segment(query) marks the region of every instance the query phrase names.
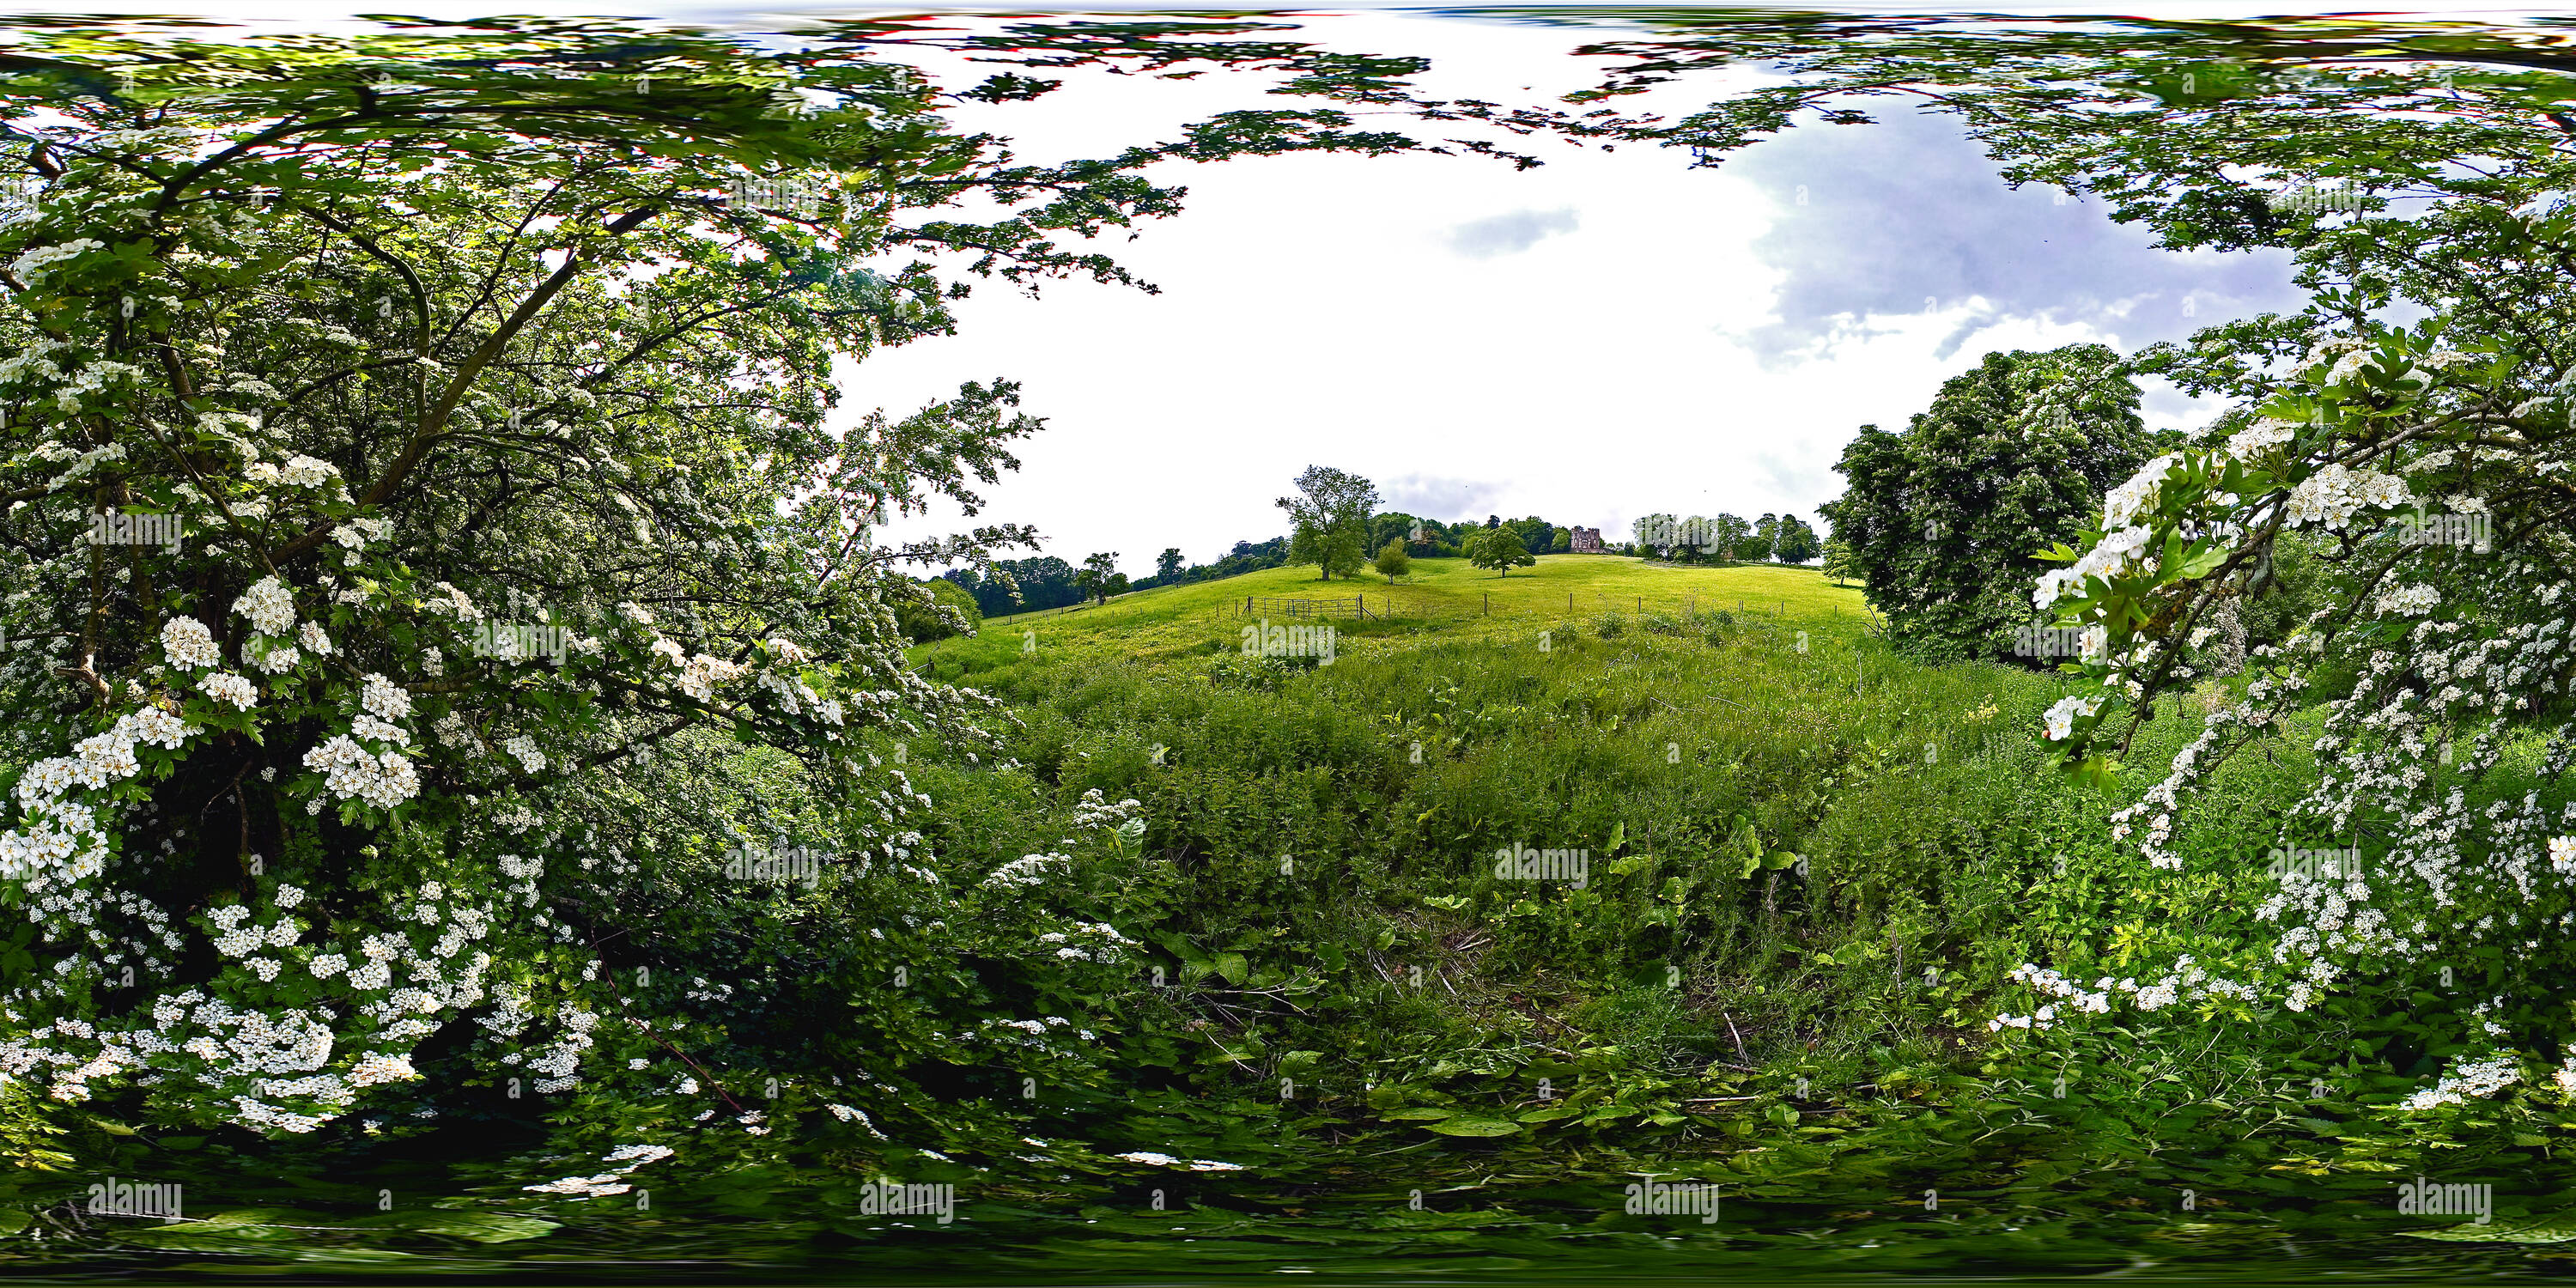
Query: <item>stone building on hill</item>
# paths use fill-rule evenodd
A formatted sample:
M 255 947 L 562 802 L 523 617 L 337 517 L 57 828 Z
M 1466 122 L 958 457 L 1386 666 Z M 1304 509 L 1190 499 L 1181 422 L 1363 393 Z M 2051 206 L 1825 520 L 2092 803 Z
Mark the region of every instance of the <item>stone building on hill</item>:
M 1599 529 L 1595 528 L 1573 527 L 1571 531 L 1571 552 L 1596 554 L 1603 553 L 1603 545 Z

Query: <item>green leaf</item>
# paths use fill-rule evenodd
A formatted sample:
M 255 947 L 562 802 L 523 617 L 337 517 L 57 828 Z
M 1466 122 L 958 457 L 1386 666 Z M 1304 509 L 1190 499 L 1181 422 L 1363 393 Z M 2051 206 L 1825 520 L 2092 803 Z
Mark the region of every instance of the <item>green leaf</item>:
M 1231 985 L 1242 986 L 1250 970 L 1243 954 L 1230 952 L 1221 954 L 1216 958 L 1214 966 L 1216 973 Z
M 1444 1135 L 1463 1137 L 1499 1137 L 1519 1134 L 1523 1129 L 1517 1124 L 1500 1118 L 1479 1116 L 1460 1116 L 1431 1124 L 1429 1129 Z

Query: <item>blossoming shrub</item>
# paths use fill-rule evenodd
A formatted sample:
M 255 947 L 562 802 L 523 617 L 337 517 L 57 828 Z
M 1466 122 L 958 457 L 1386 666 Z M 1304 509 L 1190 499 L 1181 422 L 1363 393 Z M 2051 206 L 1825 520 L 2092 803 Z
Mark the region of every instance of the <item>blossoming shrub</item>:
M 2189 446 L 2151 462 L 2107 497 L 2103 521 L 2037 585 L 2035 607 L 2108 637 L 2105 656 L 2067 665 L 2080 687 L 2048 712 L 2042 732 L 2061 764 L 2087 779 L 2104 780 L 2148 719 L 2199 719 L 2199 729 L 2144 761 L 2167 771 L 2112 820 L 2114 837 L 2135 846 L 2151 869 L 2183 871 L 2182 810 L 2235 751 L 2288 738 L 2313 755 L 2313 778 L 2267 845 L 2360 848 L 2359 870 L 2277 872 L 2252 911 L 2256 924 L 2224 962 L 2179 958 L 2108 993 L 2143 1010 L 2185 1001 L 2205 1009 L 2247 999 L 2305 1011 L 2331 993 L 2359 990 L 2381 1007 L 2439 977 L 2450 1050 L 2487 1057 L 2410 1102 L 2421 1107 L 2500 1086 L 2494 1060 L 2556 1062 L 2569 1022 L 2553 980 L 2575 908 L 2567 878 L 2576 866 L 2576 806 L 2559 779 L 2571 752 L 2563 561 L 2567 414 L 2563 370 L 2490 313 L 2466 309 L 2409 327 L 2312 315 L 2223 328 L 2148 358 L 2187 384 L 2241 394 L 2243 403 Z M 2283 643 L 2257 646 L 2231 700 L 2197 715 L 2168 697 L 2201 679 L 2211 622 L 2232 604 L 2264 595 L 2276 550 L 2295 535 L 2316 560 L 2323 602 Z M 2457 233 L 2517 255 L 2562 242 L 2572 226 L 2563 214 L 2467 209 L 2437 215 Z M 2045 1023 L 2055 1011 L 2105 1009 L 2104 981 L 2076 982 L 2036 968 L 2026 977 L 2049 1005 L 2001 1024 Z M 2242 841 L 2225 862 L 2256 861 Z
M 724 1120 L 758 1136 L 778 1127 L 747 1087 L 837 1081 L 828 1123 L 872 1139 L 881 1120 L 936 1138 L 1011 1115 L 924 1107 L 1023 1062 L 1078 1082 L 1102 1059 L 1079 999 L 1130 973 L 1100 857 L 1133 853 L 1132 810 L 1097 802 L 1066 825 L 1027 776 L 997 762 L 993 702 L 922 678 L 903 661 L 896 611 L 945 615 L 898 564 L 983 566 L 1021 527 L 888 547 L 873 530 L 944 495 L 972 515 L 1031 421 L 1006 383 L 827 431 L 837 361 L 951 326 L 935 257 L 968 248 L 971 273 L 1124 275 L 1047 238 L 1173 211 L 1173 194 L 1126 173 L 1162 156 L 1407 144 L 1311 110 L 1241 116 L 1264 127 L 1057 169 L 1012 162 L 993 136 L 944 130 L 929 77 L 825 36 L 792 50 L 674 33 L 635 78 L 619 32 L 494 30 L 302 42 L 290 75 L 259 46 L 89 38 L 0 92 L 21 139 L 19 200 L 1 203 L 0 557 L 0 904 L 34 930 L 0 992 L 0 1076 L 58 1106 L 291 1137 L 455 1111 L 557 1111 L 567 1125 Z M 795 850 L 811 881 L 791 891 L 728 878 L 728 851 Z M 604 1139 L 575 1190 L 657 1159 Z M 989 225 L 942 210 L 969 194 L 1002 197 Z M 178 540 L 126 545 L 94 534 L 168 529 Z M 925 782 L 996 802 L 959 812 Z

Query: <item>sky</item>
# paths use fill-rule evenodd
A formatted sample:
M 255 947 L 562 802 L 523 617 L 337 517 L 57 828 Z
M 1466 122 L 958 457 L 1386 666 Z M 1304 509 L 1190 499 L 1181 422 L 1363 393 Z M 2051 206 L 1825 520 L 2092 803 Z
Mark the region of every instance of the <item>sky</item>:
M 1189 187 L 1184 212 L 1101 245 L 1160 291 L 1056 281 L 1033 299 L 993 280 L 958 305 L 959 334 L 920 340 L 844 367 L 842 424 L 879 409 L 898 417 L 973 380 L 1014 379 L 1045 431 L 1014 446 L 1021 461 L 971 520 L 946 505 L 880 534 L 901 541 L 1007 521 L 1035 526 L 1044 552 L 1075 563 L 1104 550 L 1138 576 L 1169 546 L 1195 564 L 1286 530 L 1275 501 L 1307 465 L 1329 465 L 1373 479 L 1387 507 L 1445 520 L 1534 515 L 1618 537 L 1648 512 L 1816 515 L 1843 485 L 1832 464 L 1861 424 L 1897 428 L 1985 352 L 2098 341 L 2128 351 L 2227 318 L 2300 305 L 2280 252 L 2172 254 L 2053 189 L 2012 190 L 1947 120 L 1887 104 L 1875 126 L 1800 125 L 1703 170 L 1683 151 L 1523 142 L 1548 162 L 1530 171 L 1475 156 L 1283 157 L 1157 167 L 1150 176 Z M 1479 15 L 1380 9 L 1309 16 L 1300 35 L 1340 51 L 1428 56 L 1424 93 L 1529 103 L 1595 84 L 1599 67 L 1569 52 L 1598 31 Z M 1009 136 L 1031 162 L 1103 155 L 1222 110 L 1312 101 L 1264 99 L 1260 79 L 1219 71 L 1185 82 L 1076 73 L 1035 104 L 965 105 L 958 124 Z M 1759 72 L 1726 72 L 1619 100 L 1620 111 L 1687 112 L 1758 82 Z M 345 6 L 275 0 L 250 10 L 199 9 L 255 28 L 357 29 Z M 650 0 L 616 7 L 639 16 L 775 31 L 780 12 Z M 2149 427 L 2198 429 L 2221 409 L 2148 386 Z M 422 0 L 407 13 L 595 12 L 577 0 L 521 0 L 507 7 Z M 926 63 L 952 89 L 991 70 Z M 67 0 L 54 8 L 114 12 L 121 0 Z M 2168 1 L 2159 11 L 2205 13 L 2221 6 Z
M 1286 530 L 1275 502 L 1310 463 L 1373 479 L 1388 508 L 1445 520 L 1535 515 L 1617 536 L 1648 512 L 1816 515 L 1842 488 L 1832 464 L 1860 424 L 1897 428 L 1985 352 L 2098 341 L 2127 351 L 2232 317 L 2300 305 L 2281 252 L 2173 254 L 2055 189 L 2008 190 L 1980 149 L 1944 120 L 1896 106 L 1876 126 L 1801 125 L 1704 170 L 1678 150 L 1531 145 L 1548 164 L 1525 172 L 1485 158 L 1286 156 L 1149 171 L 1190 188 L 1183 213 L 1103 244 L 1160 293 L 1074 282 L 1049 284 L 1034 301 L 994 282 L 960 305 L 958 335 L 917 341 L 848 369 L 846 411 L 903 413 L 973 380 L 1011 377 L 1048 428 L 1014 448 L 1023 468 L 987 492 L 982 522 L 1027 522 L 1068 563 L 1105 550 L 1140 577 L 1167 545 L 1195 564 Z M 1338 49 L 1431 57 L 1426 91 L 1514 101 L 1591 84 L 1594 69 L 1567 52 L 1583 37 L 1555 28 L 1371 13 L 1313 20 L 1306 35 Z M 1247 105 L 1244 81 L 1078 80 L 1046 99 L 964 118 L 968 126 L 1012 135 L 1029 160 L 1094 155 L 1138 138 L 1165 137 L 1190 114 Z M 2221 409 L 2151 386 L 2148 427 L 2199 429 Z M 1640 105 L 1687 111 L 1752 82 L 1668 85 Z M 933 537 L 968 522 L 946 508 L 887 535 Z

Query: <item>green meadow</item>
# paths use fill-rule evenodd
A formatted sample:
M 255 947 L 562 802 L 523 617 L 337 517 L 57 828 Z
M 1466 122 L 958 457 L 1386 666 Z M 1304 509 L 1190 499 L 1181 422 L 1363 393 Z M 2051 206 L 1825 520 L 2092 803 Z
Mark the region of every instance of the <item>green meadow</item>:
M 1001 696 L 1020 722 L 1012 747 L 1042 783 L 1143 802 L 1154 875 L 1137 911 L 1174 984 L 1164 996 L 1194 1109 L 1317 1159 L 1317 1181 L 1368 1189 L 1359 1158 L 1393 1150 L 1413 1179 L 1544 1173 L 1565 1158 L 1722 1178 L 1749 1202 L 1840 1204 L 1804 1217 L 1859 1238 L 1876 1220 L 1935 1220 L 1924 1194 L 1969 1195 L 2004 1250 L 2023 1226 L 2082 1210 L 2108 1223 L 2097 1250 L 2186 1219 L 2212 1256 L 2309 1228 L 2362 1239 L 2391 1218 L 2383 1175 L 2446 1151 L 2502 1174 L 2538 1167 L 2532 1110 L 2500 1109 L 2477 1123 L 2403 1116 L 2392 1105 L 2447 1053 L 2381 995 L 2342 999 L 2305 1014 L 2211 1006 L 2120 1016 L 2054 1032 L 1992 1031 L 1987 1020 L 2044 1002 L 2008 977 L 2026 961 L 2090 982 L 2193 953 L 2220 963 L 2269 889 L 2262 860 L 2307 769 L 2294 749 L 2228 765 L 2180 838 L 2186 869 L 2154 871 L 2109 836 L 2106 816 L 2126 798 L 2063 781 L 2043 763 L 2032 732 L 2065 685 L 2055 673 L 1984 661 L 1924 667 L 1892 653 L 1857 593 L 1808 568 L 1654 566 L 1623 557 L 1554 556 L 1505 578 L 1455 560 L 1419 561 L 1413 578 L 1319 581 L 1310 567 L 1136 593 L 1100 606 L 987 621 L 981 635 L 915 650 L 926 668 Z M 1333 659 L 1245 656 L 1242 626 L 1280 618 L 1277 599 L 1362 596 L 1388 616 L 1336 621 Z M 2189 717 L 2238 679 L 2171 702 L 2131 751 L 2134 763 L 2160 766 L 2199 723 Z M 1498 870 L 1497 855 L 1582 853 L 1581 879 Z

